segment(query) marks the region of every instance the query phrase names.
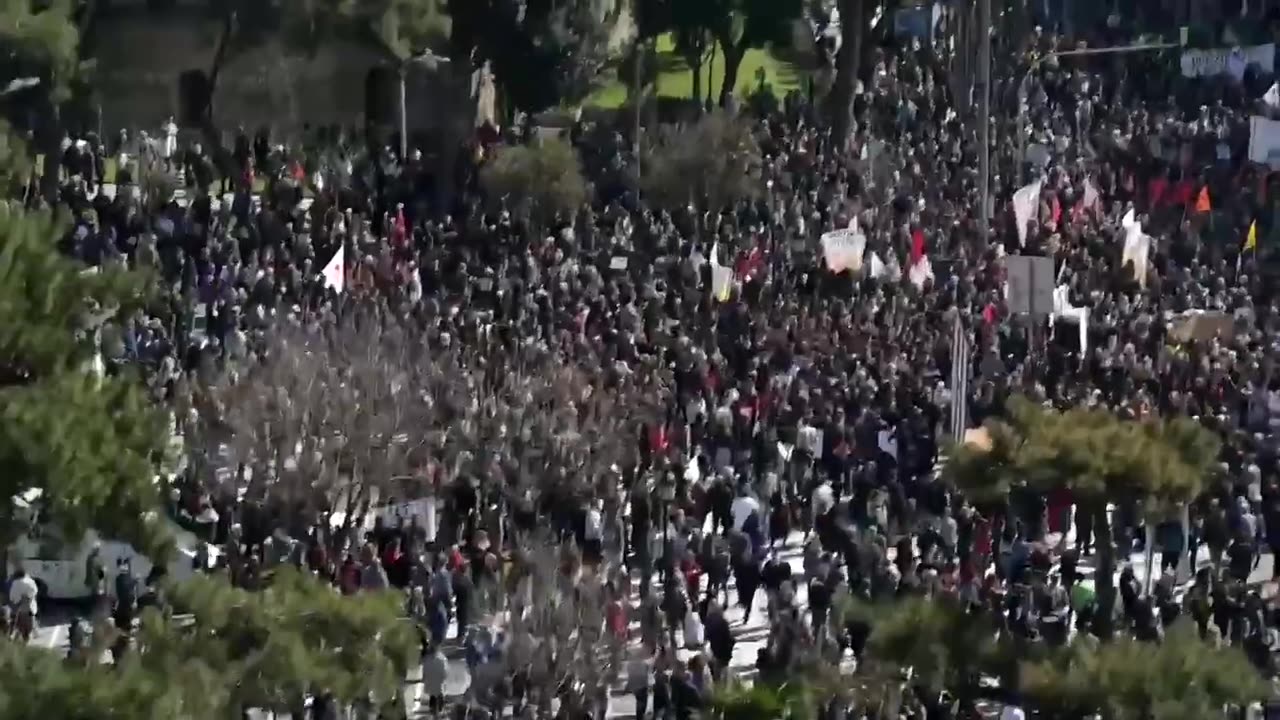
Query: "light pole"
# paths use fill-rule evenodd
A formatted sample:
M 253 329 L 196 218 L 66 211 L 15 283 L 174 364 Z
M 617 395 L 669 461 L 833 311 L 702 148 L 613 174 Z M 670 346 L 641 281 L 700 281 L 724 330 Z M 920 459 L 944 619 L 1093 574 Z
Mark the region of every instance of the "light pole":
M 407 73 L 411 65 L 417 65 L 427 70 L 432 71 L 451 62 L 450 58 L 436 54 L 431 51 L 427 50 L 404 59 L 400 64 L 398 69 L 399 79 L 399 105 L 400 161 L 402 165 L 407 161 L 408 151 L 407 122 Z
M 979 65 L 979 81 L 981 95 L 979 97 L 979 141 L 982 147 L 980 158 L 980 191 L 979 226 L 984 249 L 988 243 L 990 230 L 990 218 L 988 213 L 990 189 L 990 136 L 991 114 L 990 110 L 991 80 L 991 0 L 979 0 L 979 28 L 981 34 Z
M 1092 55 L 1156 51 L 1182 47 L 1182 43 L 1146 43 L 1141 44 L 1095 48 L 1081 48 L 1073 50 L 1053 51 L 1034 59 L 1021 77 L 1018 86 L 1017 130 L 1018 146 L 1018 157 L 1017 180 L 1020 186 L 1024 181 L 1023 177 L 1026 149 L 1025 124 L 1026 115 L 1023 109 L 1029 93 L 1030 76 L 1043 62 L 1051 58 Z

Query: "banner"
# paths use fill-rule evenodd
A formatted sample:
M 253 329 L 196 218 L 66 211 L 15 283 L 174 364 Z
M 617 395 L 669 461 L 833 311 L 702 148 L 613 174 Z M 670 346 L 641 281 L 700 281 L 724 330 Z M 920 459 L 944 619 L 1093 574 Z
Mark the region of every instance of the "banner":
M 1220 311 L 1190 310 L 1170 317 L 1168 325 L 1169 336 L 1174 342 L 1185 343 L 1194 341 L 1205 342 L 1218 338 L 1231 339 L 1235 334 L 1235 317 Z
M 847 270 L 856 274 L 862 270 L 866 241 L 866 237 L 858 228 L 855 223 L 851 223 L 849 228 L 824 233 L 821 238 L 821 245 L 825 262 L 832 273 L 839 273 Z
M 1280 165 L 1280 121 L 1274 120 L 1259 116 L 1252 116 L 1250 122 L 1249 160 L 1253 162 L 1271 165 Z
M 1247 65 L 1256 65 L 1269 74 L 1274 71 L 1275 43 L 1267 44 L 1247 47 L 1187 50 L 1183 52 L 1181 59 L 1181 70 L 1184 77 L 1193 78 L 1229 74 L 1237 80 L 1242 79 Z

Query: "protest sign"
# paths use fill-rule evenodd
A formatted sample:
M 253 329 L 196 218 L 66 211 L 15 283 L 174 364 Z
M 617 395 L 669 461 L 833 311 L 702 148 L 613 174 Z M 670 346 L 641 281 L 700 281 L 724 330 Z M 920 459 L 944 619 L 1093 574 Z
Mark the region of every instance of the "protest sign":
M 1274 120 L 1259 116 L 1253 116 L 1250 121 L 1249 160 L 1253 162 L 1271 165 L 1280 164 L 1280 121 Z
M 1169 321 L 1169 337 L 1176 342 L 1185 343 L 1194 341 L 1204 342 L 1218 338 L 1229 338 L 1234 335 L 1235 325 L 1233 316 L 1220 311 L 1190 310 L 1172 316 Z
M 862 268 L 866 242 L 865 234 L 860 231 L 855 224 L 851 223 L 850 228 L 824 233 L 820 239 L 824 259 L 829 269 L 836 274 L 847 270 L 854 273 L 860 272 Z
M 1255 65 L 1269 74 L 1274 71 L 1274 60 L 1275 46 L 1273 42 L 1261 45 L 1231 48 L 1197 49 L 1184 51 L 1181 58 L 1181 68 L 1183 76 L 1189 78 L 1210 77 L 1228 73 L 1238 80 L 1242 79 L 1246 66 Z

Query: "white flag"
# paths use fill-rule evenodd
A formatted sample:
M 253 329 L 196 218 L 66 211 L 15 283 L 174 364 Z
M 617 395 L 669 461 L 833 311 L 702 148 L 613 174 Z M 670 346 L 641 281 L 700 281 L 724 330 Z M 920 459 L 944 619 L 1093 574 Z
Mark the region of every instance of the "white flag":
M 910 268 L 908 272 L 908 279 L 920 290 L 928 280 L 934 277 L 930 261 L 927 256 L 922 256 L 919 261 Z
M 1064 284 L 1057 287 L 1053 292 L 1054 311 L 1049 318 L 1050 327 L 1054 326 L 1056 320 L 1067 322 L 1073 322 L 1077 324 L 1079 333 L 1079 346 L 1082 357 L 1088 350 L 1088 318 L 1089 312 L 1088 308 L 1079 308 L 1071 305 L 1068 296 L 1068 287 Z
M 1034 217 L 1039 203 L 1043 181 L 1037 180 L 1014 193 L 1012 201 L 1014 213 L 1020 245 L 1025 245 L 1027 226 Z
M 345 246 L 340 246 L 338 250 L 322 270 L 321 274 L 325 287 L 334 289 L 340 293 L 344 291 L 345 287 Z
M 1136 220 L 1134 210 L 1131 208 L 1122 219 L 1122 224 L 1125 234 L 1125 243 L 1122 255 L 1122 265 L 1133 262 L 1135 278 L 1141 287 L 1145 290 L 1148 268 L 1151 237 L 1145 234 L 1142 229 L 1141 223 Z
M 1280 109 L 1280 83 L 1273 83 L 1267 92 L 1263 95 L 1263 101 L 1270 107 Z
M 1082 203 L 1086 209 L 1094 209 L 1100 204 L 1100 197 L 1096 188 L 1091 179 L 1086 178 L 1084 182 L 1084 188 L 1083 192 Z
M 726 302 L 729 298 L 734 276 L 734 272 L 731 267 L 723 266 L 719 263 L 718 242 L 713 247 L 711 254 L 711 270 L 712 292 L 713 298 L 719 302 Z
M 869 275 L 873 278 L 879 278 L 888 274 L 885 265 L 877 253 L 872 252 L 869 263 Z

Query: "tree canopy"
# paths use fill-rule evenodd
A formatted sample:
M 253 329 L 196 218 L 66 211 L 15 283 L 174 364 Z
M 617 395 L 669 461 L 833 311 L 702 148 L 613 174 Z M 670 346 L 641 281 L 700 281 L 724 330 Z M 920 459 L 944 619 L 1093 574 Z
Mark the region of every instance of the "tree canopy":
M 693 204 L 715 212 L 735 201 L 753 196 L 758 191 L 761 154 L 751 124 L 721 111 L 705 116 L 689 127 L 662 126 L 644 149 L 642 185 L 647 198 L 668 208 L 683 207 Z
M 129 313 L 146 299 L 146 278 L 113 266 L 92 271 L 60 254 L 52 239 L 61 236 L 65 227 L 46 212 L 27 211 L 10 203 L 0 217 L 0 315 L 8 319 L 0 325 L 0 460 L 3 464 L 1 492 L 5 497 L 39 495 L 50 516 L 71 537 L 92 527 L 154 551 L 162 544 L 153 512 L 160 498 L 153 481 L 164 438 L 164 422 L 128 375 L 100 378 L 83 371 L 95 355 L 95 325 L 118 313 Z M 19 533 L 12 503 L 5 502 L 0 534 L 7 538 Z
M 481 171 L 481 181 L 491 201 L 502 202 L 545 221 L 553 219 L 556 215 L 576 212 L 587 198 L 587 186 L 576 151 L 565 141 L 558 139 L 537 140 L 534 144 L 504 147 L 497 150 L 495 155 L 486 162 Z

